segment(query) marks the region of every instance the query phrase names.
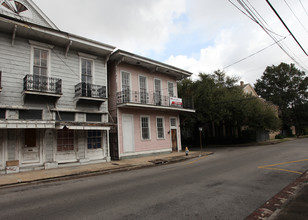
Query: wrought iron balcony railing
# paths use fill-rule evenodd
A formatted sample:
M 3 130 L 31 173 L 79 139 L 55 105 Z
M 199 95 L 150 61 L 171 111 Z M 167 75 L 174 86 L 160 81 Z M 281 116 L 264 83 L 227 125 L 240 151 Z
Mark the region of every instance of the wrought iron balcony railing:
M 79 97 L 96 98 L 103 99 L 107 98 L 106 91 L 106 86 L 97 85 L 81 82 L 75 86 L 75 97 Z
M 159 106 L 174 107 L 178 108 L 193 109 L 193 103 L 192 99 L 178 99 L 181 101 L 176 103 L 172 102 L 172 97 L 160 95 L 159 93 L 138 92 L 137 91 L 125 90 L 126 91 L 117 92 L 117 104 L 133 103 L 140 104 L 150 105 Z
M 24 91 L 30 91 L 37 92 L 50 93 L 62 95 L 62 79 L 55 78 L 43 76 L 29 74 L 25 76 L 23 81 L 24 85 Z

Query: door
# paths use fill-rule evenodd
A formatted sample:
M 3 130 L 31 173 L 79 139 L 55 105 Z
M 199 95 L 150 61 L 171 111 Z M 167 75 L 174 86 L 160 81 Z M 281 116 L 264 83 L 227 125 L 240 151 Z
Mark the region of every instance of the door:
M 175 129 L 171 129 L 171 133 L 172 143 L 172 151 L 177 151 L 177 130 Z
M 123 115 L 122 118 L 122 125 L 123 143 L 123 149 L 124 153 L 130 152 L 134 152 L 134 132 L 133 115 Z
M 24 164 L 35 163 L 39 163 L 40 161 L 40 146 L 39 135 L 39 131 L 38 131 L 34 129 L 25 129 L 24 132 L 24 143 L 22 146 L 22 163 Z

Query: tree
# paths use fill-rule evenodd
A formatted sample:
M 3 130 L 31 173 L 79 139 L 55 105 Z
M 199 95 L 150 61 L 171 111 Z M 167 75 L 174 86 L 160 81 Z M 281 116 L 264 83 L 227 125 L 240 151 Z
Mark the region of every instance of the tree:
M 260 96 L 269 101 L 279 106 L 282 121 L 284 130 L 289 130 L 291 126 L 295 125 L 298 134 L 299 133 L 303 128 L 308 126 L 308 118 L 303 117 L 304 112 L 302 110 L 307 104 L 308 93 L 307 89 L 308 83 L 308 79 L 305 75 L 305 72 L 301 71 L 296 68 L 294 64 L 281 63 L 280 65 L 276 66 L 268 66 L 261 77 L 261 79 L 258 79 L 254 86 L 256 91 Z
M 257 97 L 254 97 L 244 94 L 242 88 L 236 85 L 239 79 L 238 77 L 229 77 L 222 71 L 218 70 L 211 74 L 199 73 L 199 80 L 193 81 L 189 79 L 185 79 L 178 83 L 178 92 L 180 97 L 186 98 L 192 95 L 196 111 L 196 114 L 182 114 L 182 118 L 181 120 L 183 125 L 182 129 L 183 133 L 198 134 L 198 127 L 205 127 L 208 133 L 212 137 L 218 137 L 222 131 L 224 136 L 232 136 L 234 139 L 239 137 L 243 126 L 249 126 L 250 129 L 261 130 L 276 130 L 279 125 L 274 109 Z

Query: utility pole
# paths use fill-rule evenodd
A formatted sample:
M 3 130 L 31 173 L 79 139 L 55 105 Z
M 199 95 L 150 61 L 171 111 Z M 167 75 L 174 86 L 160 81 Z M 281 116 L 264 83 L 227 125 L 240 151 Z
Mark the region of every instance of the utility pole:
M 201 127 L 199 127 L 200 137 L 200 153 L 199 157 L 203 156 L 202 155 L 202 132 L 203 128 Z

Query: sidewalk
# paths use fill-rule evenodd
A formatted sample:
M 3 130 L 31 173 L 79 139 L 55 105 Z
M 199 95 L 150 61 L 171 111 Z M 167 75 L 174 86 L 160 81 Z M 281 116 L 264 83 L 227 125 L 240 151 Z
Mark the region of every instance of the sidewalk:
M 91 175 L 107 173 L 122 171 L 136 169 L 144 167 L 148 167 L 168 163 L 172 163 L 199 157 L 200 153 L 199 151 L 191 151 L 187 157 L 184 152 L 174 152 L 167 154 L 162 154 L 145 157 L 136 158 L 119 160 L 120 161 L 105 162 L 92 164 L 73 166 L 69 166 L 46 170 L 40 170 L 24 172 L 12 174 L 8 174 L 0 175 L 0 188 L 6 186 L 10 186 L 19 184 L 35 182 L 42 181 L 50 181 L 52 180 L 70 178 L 84 176 L 91 176 Z M 203 152 L 202 155 L 203 156 L 211 154 L 210 152 Z
M 245 218 L 245 220 L 257 220 L 261 219 L 276 220 L 289 220 L 293 219 L 300 220 L 308 220 L 308 171 L 307 171 L 299 177 L 293 182 L 283 189 L 278 193 L 259 208 L 252 213 L 252 214 Z

